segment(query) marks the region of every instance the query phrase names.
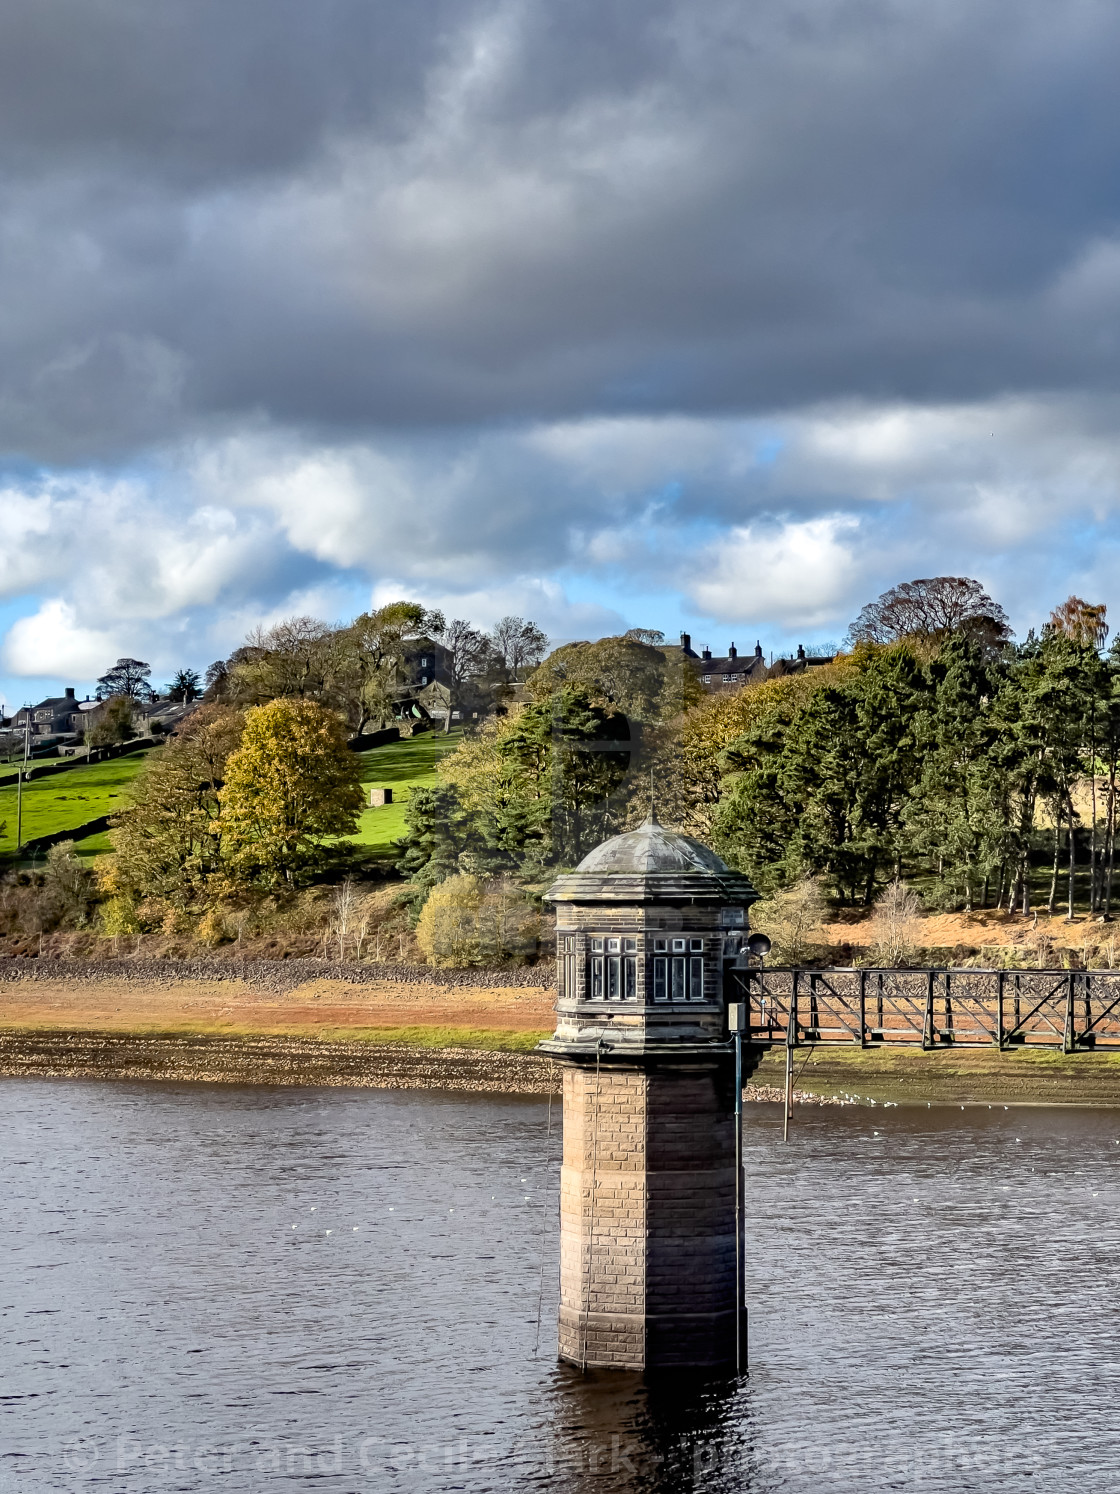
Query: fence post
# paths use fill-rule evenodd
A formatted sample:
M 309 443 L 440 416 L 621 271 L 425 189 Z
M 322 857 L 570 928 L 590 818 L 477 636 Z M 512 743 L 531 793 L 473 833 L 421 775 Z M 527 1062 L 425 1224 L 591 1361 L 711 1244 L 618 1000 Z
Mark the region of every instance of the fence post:
M 800 970 L 794 969 L 792 973 L 792 986 L 790 1000 L 788 1032 L 793 1031 L 792 1044 L 796 1047 L 797 1039 L 799 981 Z
M 783 1141 L 788 1141 L 789 1127 L 792 1108 L 793 1086 L 793 1050 L 797 1043 L 797 1018 L 798 972 L 795 968 L 792 977 L 792 987 L 788 1017 L 786 1040 L 786 1056 L 783 1123 Z
M 866 1007 L 866 969 L 861 967 L 859 971 L 858 991 L 860 1032 L 859 1033 L 859 1044 L 862 1050 L 867 1047 Z
M 1005 1046 L 1004 1039 L 1003 1008 L 1005 976 L 1005 972 L 1001 969 L 997 974 L 996 1023 L 996 1043 L 998 1051 L 1003 1051 Z
M 1074 1053 L 1074 983 L 1077 978 L 1071 969 L 1066 977 L 1066 1028 L 1062 1035 L 1062 1053 Z
M 931 968 L 927 973 L 927 992 L 925 1016 L 923 1027 L 922 1048 L 926 1051 L 934 1046 L 934 1028 L 933 1017 L 935 973 Z

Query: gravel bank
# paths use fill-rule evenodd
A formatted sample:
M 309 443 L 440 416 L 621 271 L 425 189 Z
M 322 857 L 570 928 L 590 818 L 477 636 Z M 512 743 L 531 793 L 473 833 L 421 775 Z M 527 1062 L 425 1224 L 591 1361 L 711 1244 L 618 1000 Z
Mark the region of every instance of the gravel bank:
M 449 988 L 508 989 L 549 989 L 555 982 L 554 966 L 512 967 L 495 970 L 438 970 L 429 967 L 386 963 L 339 963 L 316 959 L 266 960 L 236 960 L 231 958 L 196 960 L 67 960 L 26 957 L 0 957 L 0 982 L 46 981 L 78 984 L 109 981 L 159 988 L 184 982 L 226 982 L 234 980 L 258 989 L 283 995 L 313 980 L 327 979 L 357 985 L 389 982 Z
M 517 1094 L 545 1094 L 558 1091 L 558 1072 L 544 1056 L 461 1048 L 423 1050 L 400 1044 L 379 1044 L 268 1037 L 219 1037 L 188 1035 L 138 1035 L 83 1031 L 51 1032 L 14 1030 L 0 1033 L 0 1077 L 86 1078 L 474 1091 Z

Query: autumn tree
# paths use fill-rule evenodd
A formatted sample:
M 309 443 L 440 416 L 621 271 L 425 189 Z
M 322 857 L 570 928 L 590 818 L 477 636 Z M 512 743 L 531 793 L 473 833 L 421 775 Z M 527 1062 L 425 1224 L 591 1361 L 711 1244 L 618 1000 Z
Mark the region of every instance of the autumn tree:
M 1072 594 L 1065 602 L 1051 612 L 1048 625 L 1050 629 L 1077 644 L 1097 650 L 1103 648 L 1110 629 L 1106 621 L 1107 604 L 1090 604 Z
M 941 576 L 902 583 L 893 587 L 874 601 L 864 606 L 849 630 L 849 641 L 888 644 L 904 640 L 918 640 L 928 643 L 939 643 L 954 633 L 965 632 L 987 646 L 996 647 L 1010 639 L 1011 633 L 1006 614 L 977 581 L 963 577 Z
M 565 686 L 584 690 L 593 704 L 622 713 L 635 722 L 656 723 L 675 717 L 702 698 L 702 689 L 690 665 L 682 658 L 671 658 L 657 646 L 627 634 L 591 642 L 577 642 L 555 649 L 529 678 L 528 689 L 536 699 L 543 699 Z
M 96 718 L 84 733 L 86 744 L 92 747 L 115 745 L 133 739 L 137 735 L 134 724 L 135 700 L 127 695 L 117 695 L 109 698 L 96 714 Z
M 183 905 L 202 895 L 223 866 L 223 844 L 220 795 L 228 759 L 240 742 L 245 720 L 241 712 L 221 705 L 203 705 L 185 721 L 166 745 L 149 755 L 129 791 L 129 804 L 114 818 L 111 836 L 116 856 L 116 886 L 142 896 L 161 896 Z
M 430 965 L 449 967 L 520 962 L 535 956 L 539 945 L 539 918 L 519 889 L 502 879 L 486 885 L 472 874 L 455 874 L 434 888 L 424 905 L 416 929 L 416 940 Z
M 334 692 L 356 733 L 360 734 L 371 724 L 380 727 L 392 718 L 402 687 L 406 682 L 411 641 L 426 631 L 441 627 L 444 620 L 440 614 L 427 611 L 418 602 L 398 601 L 362 614 L 338 634 L 336 641 Z
M 305 699 L 320 699 L 325 693 L 333 671 L 335 629 L 322 620 L 303 615 L 286 618 L 267 628 L 259 626 L 250 633 L 245 643 L 228 661 L 229 680 L 225 691 L 234 702 L 246 705 L 263 703 L 281 696 Z
M 247 711 L 241 743 L 227 761 L 225 783 L 219 795 L 223 828 L 232 874 L 243 881 L 293 885 L 320 864 L 327 839 L 353 833 L 364 802 L 358 758 L 348 749 L 345 728 L 338 715 L 309 700 L 280 698 Z

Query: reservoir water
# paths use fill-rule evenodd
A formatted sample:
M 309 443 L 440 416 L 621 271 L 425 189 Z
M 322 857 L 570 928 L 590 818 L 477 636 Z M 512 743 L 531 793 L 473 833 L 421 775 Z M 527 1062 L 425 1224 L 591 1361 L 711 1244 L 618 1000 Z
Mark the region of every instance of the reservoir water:
M 659 1494 L 686 1490 L 829 1494 L 833 1491 L 1114 1491 L 1120 1483 L 1120 1112 L 1046 1109 L 802 1108 L 783 1147 L 777 1107 L 747 1107 L 749 1378 L 645 1384 L 629 1374 L 577 1374 L 554 1361 L 558 1119 L 544 1101 L 446 1094 L 5 1080 L 0 1083 L 2 1304 L 0 1490 L 249 1491 L 307 1487 L 331 1492 L 524 1490 Z

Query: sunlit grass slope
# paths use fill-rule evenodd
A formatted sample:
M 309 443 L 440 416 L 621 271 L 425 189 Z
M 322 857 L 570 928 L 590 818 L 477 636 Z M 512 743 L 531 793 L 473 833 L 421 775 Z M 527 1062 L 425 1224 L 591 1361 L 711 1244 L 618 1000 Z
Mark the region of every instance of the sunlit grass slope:
M 148 754 L 138 753 L 98 764 L 77 766 L 65 772 L 37 781 L 33 778 L 23 786 L 23 842 L 43 836 L 74 829 L 123 807 L 128 786 L 135 778 Z M 9 856 L 16 851 L 17 788 L 11 785 L 0 787 L 0 822 L 4 822 L 0 843 L 0 855 Z M 83 853 L 92 854 L 110 849 L 107 836 L 98 834 L 79 846 Z
M 447 734 L 431 732 L 373 749 L 362 754 L 362 780 L 365 788 L 384 787 L 393 789 L 394 802 L 390 805 L 366 809 L 361 816 L 358 832 L 347 839 L 372 848 L 376 855 L 391 858 L 398 854 L 394 842 L 405 833 L 405 804 L 412 788 L 432 785 L 437 782 L 436 765 L 443 755 L 457 746 L 462 737 L 461 730 Z

